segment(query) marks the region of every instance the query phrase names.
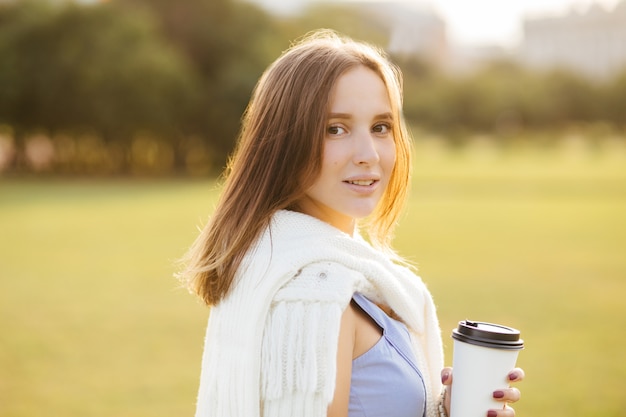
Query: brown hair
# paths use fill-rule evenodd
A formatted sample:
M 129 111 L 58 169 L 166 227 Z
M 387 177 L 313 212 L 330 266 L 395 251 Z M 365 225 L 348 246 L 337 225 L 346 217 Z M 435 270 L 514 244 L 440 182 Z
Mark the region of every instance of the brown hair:
M 185 268 L 179 275 L 190 289 L 199 295 L 209 305 L 216 304 L 227 294 L 241 261 L 252 244 L 268 224 L 273 214 L 280 209 L 295 209 L 298 201 L 317 178 L 321 167 L 324 133 L 332 90 L 338 78 L 349 69 L 362 65 L 373 70 L 381 77 L 388 91 L 394 119 L 393 132 L 396 145 L 396 162 L 387 188 L 374 213 L 370 216 L 367 227 L 372 244 L 382 249 L 388 249 L 393 230 L 406 198 L 410 172 L 410 142 L 402 116 L 402 81 L 400 71 L 387 60 L 383 52 L 369 45 L 340 36 L 331 31 L 325 30 L 310 34 L 283 53 L 264 73 L 257 84 L 243 118 L 243 123 L 235 151 L 225 171 L 225 184 L 215 211 L 185 257 Z

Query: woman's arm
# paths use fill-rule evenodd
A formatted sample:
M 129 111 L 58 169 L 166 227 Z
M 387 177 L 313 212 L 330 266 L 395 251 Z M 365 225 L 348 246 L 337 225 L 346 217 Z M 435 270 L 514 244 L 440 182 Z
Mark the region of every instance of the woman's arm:
M 338 344 L 337 359 L 337 367 L 335 393 L 332 401 L 328 408 L 328 417 L 347 417 L 348 413 L 353 355 L 356 337 L 357 308 L 351 302 L 342 314 Z
M 337 357 L 337 370 L 335 390 L 333 400 L 328 409 L 328 417 L 347 417 L 349 408 L 352 367 L 352 361 L 367 352 L 379 341 L 382 336 L 382 330 L 367 313 L 362 310 L 353 299 L 343 313 L 340 324 Z

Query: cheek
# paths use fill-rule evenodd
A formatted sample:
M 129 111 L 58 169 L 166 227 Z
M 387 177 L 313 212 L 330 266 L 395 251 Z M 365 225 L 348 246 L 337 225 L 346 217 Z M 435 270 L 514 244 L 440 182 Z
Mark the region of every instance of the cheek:
M 332 144 L 327 144 L 324 149 L 323 153 L 322 166 L 322 170 L 333 169 L 340 166 L 342 162 L 345 157 L 343 156 L 345 152 L 339 143 L 334 143 Z
M 395 142 L 391 141 L 387 144 L 381 149 L 379 154 L 381 159 L 381 164 L 388 170 L 392 170 L 395 165 L 396 159 L 396 147 Z

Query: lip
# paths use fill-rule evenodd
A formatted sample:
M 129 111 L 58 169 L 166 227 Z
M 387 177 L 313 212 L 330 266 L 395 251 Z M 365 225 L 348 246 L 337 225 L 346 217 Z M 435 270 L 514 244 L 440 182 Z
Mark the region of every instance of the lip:
M 374 191 L 378 186 L 380 182 L 380 176 L 373 174 L 371 175 L 362 175 L 354 176 L 344 179 L 343 183 L 347 185 L 348 188 L 355 192 L 362 194 L 368 194 Z M 365 185 L 354 183 L 361 181 L 371 181 L 371 184 L 365 184 Z

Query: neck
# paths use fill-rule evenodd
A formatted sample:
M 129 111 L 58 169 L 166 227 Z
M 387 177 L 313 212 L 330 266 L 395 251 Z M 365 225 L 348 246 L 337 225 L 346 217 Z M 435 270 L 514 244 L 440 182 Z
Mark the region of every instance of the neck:
M 355 218 L 347 216 L 337 216 L 337 214 L 329 211 L 315 204 L 311 204 L 307 202 L 300 202 L 293 210 L 316 218 L 345 233 L 350 236 L 354 236 L 357 223 Z

